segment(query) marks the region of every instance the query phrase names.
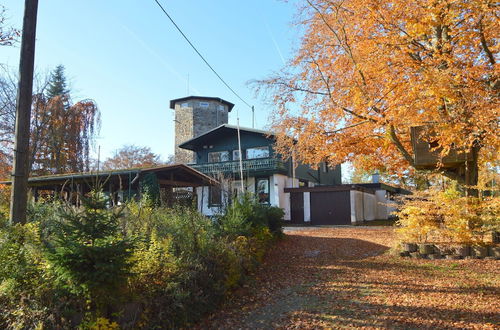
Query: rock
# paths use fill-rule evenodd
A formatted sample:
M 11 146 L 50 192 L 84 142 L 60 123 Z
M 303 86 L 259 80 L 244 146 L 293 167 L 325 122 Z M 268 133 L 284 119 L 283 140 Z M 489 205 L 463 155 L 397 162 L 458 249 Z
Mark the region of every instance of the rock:
M 490 256 L 488 256 L 483 259 L 488 260 L 500 260 L 500 258 L 498 257 Z
M 412 252 L 416 252 L 417 250 L 417 245 L 414 243 L 403 243 L 403 250 L 410 253 Z
M 471 255 L 470 246 L 464 245 L 460 246 L 458 246 L 455 250 L 456 254 L 462 257 L 469 256 Z
M 500 258 L 500 246 L 490 246 L 488 249 L 488 255 L 496 258 Z
M 458 255 L 446 255 L 446 259 L 454 260 L 458 260 L 463 258 L 462 256 Z
M 408 251 L 404 251 L 399 253 L 400 257 L 410 257 L 410 253 Z
M 422 258 L 422 255 L 418 252 L 411 252 L 410 254 L 412 258 L 418 258 L 416 259 Z
M 434 260 L 442 259 L 442 258 L 441 254 L 437 253 L 432 253 L 434 254 L 429 254 L 428 257 L 429 259 Z
M 478 258 L 484 258 L 484 257 L 488 256 L 488 251 L 487 247 L 483 246 L 473 246 L 471 250 L 471 255 Z
M 420 254 L 430 254 L 434 253 L 434 246 L 431 244 L 419 244 L 418 246 Z

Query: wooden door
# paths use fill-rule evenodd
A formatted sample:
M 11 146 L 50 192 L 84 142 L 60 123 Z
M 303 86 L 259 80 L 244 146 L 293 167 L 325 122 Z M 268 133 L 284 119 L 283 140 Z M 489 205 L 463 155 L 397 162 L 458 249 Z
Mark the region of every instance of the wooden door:
M 291 223 L 296 224 L 303 224 L 304 222 L 304 196 L 303 192 L 292 192 L 294 193 L 290 193 L 290 197 Z

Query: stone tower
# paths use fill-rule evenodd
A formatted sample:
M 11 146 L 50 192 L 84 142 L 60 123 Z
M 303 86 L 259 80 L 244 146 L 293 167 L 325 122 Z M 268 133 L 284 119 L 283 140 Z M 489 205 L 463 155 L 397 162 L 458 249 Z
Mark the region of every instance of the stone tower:
M 228 122 L 228 114 L 235 105 L 220 98 L 212 97 L 192 96 L 176 99 L 170 101 L 170 108 L 175 111 L 175 163 L 195 163 L 194 153 L 192 151 L 179 148 L 178 145 L 190 139 L 198 136 L 210 130 Z

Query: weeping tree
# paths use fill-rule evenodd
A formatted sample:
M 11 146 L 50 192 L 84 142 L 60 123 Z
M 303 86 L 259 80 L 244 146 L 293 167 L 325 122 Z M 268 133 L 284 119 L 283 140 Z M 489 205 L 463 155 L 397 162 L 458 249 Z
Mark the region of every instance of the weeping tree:
M 67 81 L 63 66 L 59 66 L 47 76 L 38 74 L 36 78 L 32 106 L 30 146 L 30 167 L 32 175 L 54 174 L 72 172 L 88 171 L 90 162 L 89 156 L 91 147 L 100 128 L 100 112 L 95 102 L 89 99 L 73 102 L 70 90 L 67 86 Z M 0 124 L 1 154 L 7 156 L 12 152 L 13 143 L 15 116 L 16 78 L 5 69 L 0 79 Z

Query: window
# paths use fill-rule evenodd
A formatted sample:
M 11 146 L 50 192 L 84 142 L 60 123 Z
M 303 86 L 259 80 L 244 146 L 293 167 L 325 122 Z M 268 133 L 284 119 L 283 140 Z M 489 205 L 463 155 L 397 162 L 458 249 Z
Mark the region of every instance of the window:
M 181 106 L 181 108 L 185 108 L 189 107 L 189 103 L 182 103 Z
M 269 147 L 265 146 L 267 147 L 260 147 L 248 148 L 246 151 L 246 158 L 249 159 L 264 158 L 268 158 L 270 154 L 269 151 Z
M 207 108 L 209 107 L 209 103 L 207 102 L 199 102 L 199 106 L 202 108 Z
M 208 162 L 211 163 L 222 162 L 229 161 L 229 152 L 227 151 L 219 151 L 217 152 L 209 152 L 208 155 Z
M 220 206 L 222 203 L 222 192 L 219 186 L 210 186 L 209 189 L 209 206 Z
M 267 178 L 256 178 L 256 192 L 257 198 L 259 203 L 264 203 L 268 204 L 269 202 L 269 179 Z
M 233 150 L 233 159 L 234 161 L 239 160 L 240 160 L 240 154 L 239 150 Z
M 308 182 L 307 180 L 303 180 L 299 179 L 299 187 L 308 187 Z

